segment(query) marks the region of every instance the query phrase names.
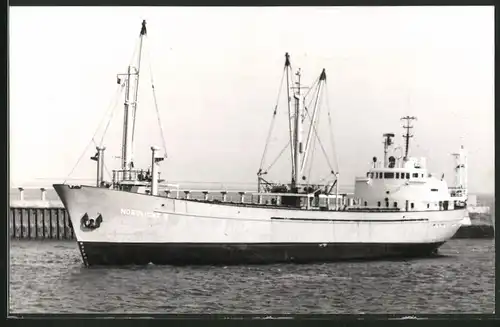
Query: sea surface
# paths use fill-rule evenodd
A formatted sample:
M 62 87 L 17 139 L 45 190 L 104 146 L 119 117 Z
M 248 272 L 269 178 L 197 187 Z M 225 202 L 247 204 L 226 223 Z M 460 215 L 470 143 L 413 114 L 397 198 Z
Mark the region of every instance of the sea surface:
M 234 314 L 375 314 L 494 313 L 495 253 L 494 240 L 450 240 L 441 247 L 439 257 L 423 259 L 392 261 L 353 262 L 305 265 L 291 264 L 219 267 L 201 266 L 176 267 L 150 265 L 143 267 L 104 268 L 84 268 L 75 242 L 65 241 L 32 241 L 10 240 L 10 313 L 174 313 L 207 314 L 211 313 Z

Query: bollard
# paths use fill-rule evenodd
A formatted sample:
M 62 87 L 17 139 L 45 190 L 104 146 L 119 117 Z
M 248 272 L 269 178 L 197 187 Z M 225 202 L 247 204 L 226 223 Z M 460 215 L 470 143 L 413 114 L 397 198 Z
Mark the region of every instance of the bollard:
M 225 202 L 226 202 L 227 198 L 227 192 L 225 191 L 221 191 L 222 197 L 222 201 Z
M 44 201 L 46 200 L 46 189 L 44 188 L 40 188 L 41 192 L 41 200 Z
M 18 189 L 20 193 L 20 200 L 23 201 L 24 199 L 24 188 L 20 187 Z
M 204 194 L 204 201 L 208 201 L 208 193 L 210 192 L 206 191 L 201 192 Z

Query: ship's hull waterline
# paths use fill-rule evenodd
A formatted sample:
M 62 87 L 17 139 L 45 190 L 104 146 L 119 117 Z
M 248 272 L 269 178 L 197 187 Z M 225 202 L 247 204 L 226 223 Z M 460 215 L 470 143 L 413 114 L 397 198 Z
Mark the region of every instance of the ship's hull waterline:
M 414 212 L 361 212 L 306 210 L 224 203 L 211 203 L 146 195 L 87 186 L 74 187 L 64 184 L 54 184 L 55 189 L 68 211 L 85 265 L 174 264 L 259 264 L 289 262 L 302 263 L 339 261 L 339 260 L 418 257 L 431 255 L 458 230 L 461 221 L 467 214 L 465 209 L 459 210 Z

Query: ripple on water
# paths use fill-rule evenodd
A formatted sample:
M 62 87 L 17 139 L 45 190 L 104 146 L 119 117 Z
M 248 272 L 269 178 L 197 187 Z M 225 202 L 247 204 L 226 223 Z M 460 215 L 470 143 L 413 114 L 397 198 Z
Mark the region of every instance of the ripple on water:
M 494 242 L 485 240 L 451 240 L 440 249 L 443 256 L 429 259 L 401 261 L 348 262 L 327 264 L 209 267 L 178 267 L 149 265 L 144 267 L 110 268 L 85 268 L 82 264 L 79 252 L 74 242 L 11 241 L 10 272 L 10 312 L 23 313 L 82 313 L 99 312 L 122 313 L 246 313 L 269 314 L 304 313 L 347 313 L 352 314 L 375 313 L 413 314 L 420 313 L 492 313 L 494 309 Z

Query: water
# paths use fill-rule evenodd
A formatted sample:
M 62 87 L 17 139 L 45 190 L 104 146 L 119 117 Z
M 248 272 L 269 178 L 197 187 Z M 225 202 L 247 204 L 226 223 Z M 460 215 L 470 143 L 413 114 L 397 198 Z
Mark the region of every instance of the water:
M 303 313 L 352 314 L 490 313 L 494 312 L 494 267 L 495 257 L 494 240 L 451 240 L 440 249 L 441 257 L 406 261 L 385 261 L 304 265 L 235 266 L 223 267 L 187 267 L 155 266 L 119 268 L 84 268 L 75 243 L 67 241 L 11 241 L 10 258 L 10 313 L 152 313 L 299 314 Z

